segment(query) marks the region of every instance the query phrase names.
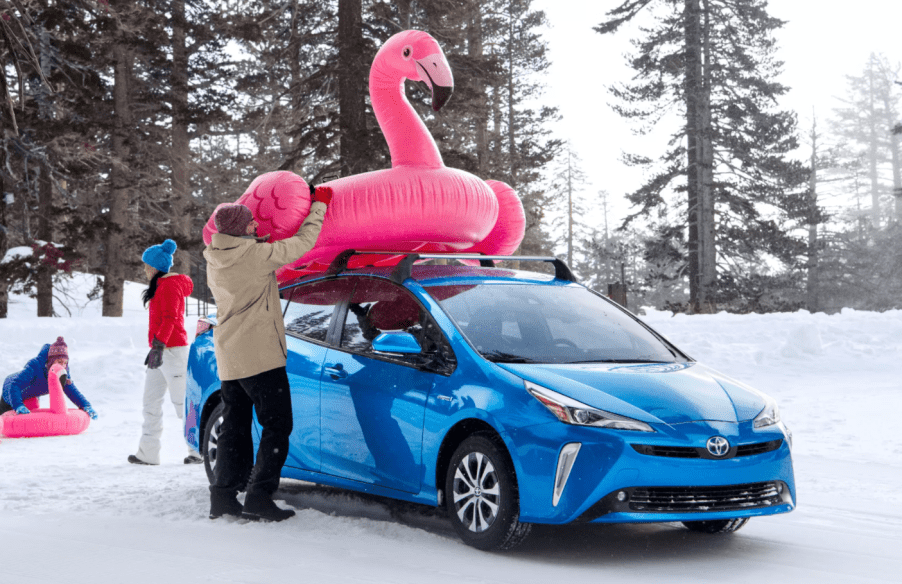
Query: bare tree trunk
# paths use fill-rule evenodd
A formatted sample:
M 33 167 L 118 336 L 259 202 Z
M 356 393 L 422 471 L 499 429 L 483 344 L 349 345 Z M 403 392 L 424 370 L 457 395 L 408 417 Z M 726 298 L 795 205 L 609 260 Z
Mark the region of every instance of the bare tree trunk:
M 806 290 L 807 294 L 807 309 L 812 313 L 819 311 L 819 284 L 818 263 L 819 255 L 817 232 L 817 144 L 816 118 L 812 125 L 811 138 L 812 142 L 811 161 L 811 170 L 809 180 L 808 238 L 808 257 Z
M 102 316 L 121 317 L 123 313 L 124 268 L 121 250 L 127 214 L 129 195 L 127 172 L 130 150 L 128 134 L 131 130 L 131 117 L 129 98 L 130 54 L 122 39 L 114 45 L 115 56 L 114 75 L 114 127 L 112 141 L 114 160 L 111 172 L 111 188 L 109 206 L 109 227 L 106 239 L 106 261 L 104 277 Z
M 693 311 L 698 312 L 701 306 L 700 281 L 700 264 L 699 227 L 700 205 L 699 196 L 702 180 L 701 164 L 700 95 L 702 88 L 701 33 L 699 0 L 687 0 L 685 6 L 686 70 L 685 83 L 687 154 L 687 201 L 688 223 L 688 266 L 690 285 L 690 304 Z
M 713 186 L 713 145 L 710 96 L 711 92 L 709 37 L 711 26 L 709 19 L 708 0 L 702 0 L 704 18 L 701 48 L 702 52 L 702 64 L 701 94 L 699 98 L 699 121 L 701 128 L 699 139 L 700 173 L 699 194 L 699 302 L 704 312 L 711 313 L 716 312 L 716 295 L 717 289 L 716 276 L 715 213 L 715 204 Z
M 486 85 L 481 74 L 474 82 L 474 87 L 477 93 L 477 106 L 479 110 L 475 120 L 475 135 L 477 166 L 477 176 L 483 176 L 486 169 L 488 148 L 487 133 L 488 129 Z M 481 61 L 484 54 L 484 41 L 482 25 L 481 3 L 473 2 L 470 7 L 471 13 L 468 25 L 468 56 L 476 61 Z
M 0 262 L 4 258 L 9 247 L 9 242 L 6 213 L 8 205 L 6 199 L 7 185 L 1 173 L 0 175 Z M 0 277 L 0 318 L 8 318 L 8 283 L 4 278 Z M 0 135 L 2 135 L 3 127 L 3 117 L 0 115 Z
M 365 171 L 368 165 L 365 112 L 365 102 L 367 77 L 364 65 L 362 22 L 362 0 L 339 0 L 339 33 L 338 44 L 339 66 L 339 118 L 340 140 L 340 163 L 342 175 L 346 176 Z
M 900 161 L 900 134 L 902 134 L 902 126 L 897 126 L 894 130 L 891 136 L 892 157 L 893 171 L 893 180 L 894 188 L 893 192 L 895 201 L 895 218 L 898 223 L 902 224 L 902 161 Z
M 514 37 L 514 20 L 513 11 L 509 6 L 508 39 L 508 56 L 507 87 L 508 119 L 508 130 L 509 162 L 510 185 L 516 189 L 518 185 L 517 181 L 516 140 L 515 115 L 514 100 L 515 102 L 513 49 Z
M 40 166 L 39 185 L 39 195 L 37 239 L 44 245 L 52 245 L 53 235 L 51 219 L 52 209 L 52 195 L 53 191 L 49 165 Z M 53 294 L 52 271 L 49 265 L 43 262 L 38 263 L 36 280 L 37 288 L 36 294 L 37 298 L 37 317 L 48 317 L 53 316 L 52 298 Z
M 186 44 L 185 0 L 173 0 L 171 7 L 172 13 L 172 46 L 173 56 L 171 96 L 173 109 L 171 140 L 171 182 L 173 197 L 171 222 L 174 228 L 174 238 L 179 244 L 172 270 L 186 274 L 190 273 L 190 257 L 186 245 L 190 236 L 191 219 L 187 211 L 191 193 L 189 182 L 189 164 L 191 157 L 190 143 L 188 131 L 188 56 Z
M 878 172 L 878 158 L 879 136 L 881 129 L 877 127 L 877 121 L 875 101 L 875 74 L 874 67 L 875 57 L 872 53 L 868 69 L 868 81 L 869 85 L 868 98 L 868 108 L 867 117 L 869 126 L 867 130 L 869 135 L 868 146 L 869 177 L 871 189 L 872 204 L 871 215 L 872 226 L 875 230 L 880 227 L 880 207 L 879 202 L 880 194 Z
M 900 160 L 900 137 L 902 137 L 902 126 L 897 119 L 893 119 L 896 113 L 887 99 L 885 103 L 885 109 L 888 114 L 887 124 L 891 131 L 890 140 L 893 186 L 893 192 L 895 204 L 894 209 L 894 215 L 896 222 L 902 223 L 902 160 Z
M 568 207 L 568 225 L 567 248 L 567 260 L 568 266 L 573 266 L 573 200 L 572 193 L 573 189 L 572 180 L 572 168 L 571 149 L 568 141 L 568 148 L 567 152 L 568 156 L 567 179 Z
M 395 0 L 392 2 L 396 5 L 399 15 L 401 30 L 406 30 L 411 29 L 412 15 L 412 0 Z

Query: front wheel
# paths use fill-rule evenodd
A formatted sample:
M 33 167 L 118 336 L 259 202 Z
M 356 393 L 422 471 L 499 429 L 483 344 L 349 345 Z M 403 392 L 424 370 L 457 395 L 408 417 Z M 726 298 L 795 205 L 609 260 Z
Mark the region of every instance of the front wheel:
M 531 530 L 531 524 L 519 522 L 519 494 L 512 465 L 498 440 L 486 435 L 475 435 L 466 439 L 457 449 L 451 459 L 445 482 L 449 516 L 455 530 L 466 544 L 481 550 L 503 550 L 512 548 L 523 542 Z
M 736 518 L 732 519 L 717 520 L 701 521 L 693 521 L 683 522 L 683 525 L 691 531 L 713 534 L 723 534 L 735 532 L 748 522 L 749 518 Z
M 221 401 L 213 410 L 204 426 L 202 444 L 202 452 L 206 474 L 211 485 L 214 483 L 214 471 L 216 463 L 218 451 L 218 442 L 223 419 L 224 404 Z

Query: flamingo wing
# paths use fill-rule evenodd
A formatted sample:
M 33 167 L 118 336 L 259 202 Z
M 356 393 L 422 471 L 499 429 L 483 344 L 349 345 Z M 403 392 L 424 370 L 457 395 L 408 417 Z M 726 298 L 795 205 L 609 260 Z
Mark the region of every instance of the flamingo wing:
M 309 187 L 304 179 L 290 171 L 277 171 L 263 174 L 254 179 L 245 192 L 236 202 L 248 207 L 259 224 L 258 236 L 271 235 L 270 241 L 278 241 L 294 235 L 309 212 L 311 203 Z M 213 214 L 203 229 L 203 237 L 205 244 L 209 245 L 216 230 Z

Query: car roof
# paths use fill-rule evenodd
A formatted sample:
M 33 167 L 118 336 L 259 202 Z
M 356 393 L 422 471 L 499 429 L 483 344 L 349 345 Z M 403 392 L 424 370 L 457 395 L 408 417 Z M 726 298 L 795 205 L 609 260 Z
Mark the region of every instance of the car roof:
M 450 285 L 464 282 L 471 283 L 502 283 L 549 284 L 557 280 L 553 275 L 531 271 L 463 265 L 414 265 L 411 269 L 411 277 L 424 286 Z M 346 276 L 375 276 L 391 279 L 395 266 L 382 267 L 366 266 L 358 268 L 344 270 L 337 275 Z M 286 288 L 336 275 L 322 273 L 306 275 L 285 284 L 280 288 Z M 556 281 L 561 284 L 572 284 L 568 281 Z

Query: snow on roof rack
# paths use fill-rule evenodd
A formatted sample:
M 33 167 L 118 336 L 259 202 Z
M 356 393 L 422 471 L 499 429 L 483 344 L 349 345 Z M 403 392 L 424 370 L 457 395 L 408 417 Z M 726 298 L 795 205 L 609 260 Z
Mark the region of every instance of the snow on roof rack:
M 401 283 L 411 276 L 411 269 L 415 261 L 431 259 L 479 260 L 481 267 L 495 267 L 495 261 L 540 261 L 552 263 L 555 268 L 555 278 L 566 281 L 576 282 L 576 278 L 565 262 L 553 256 L 489 256 L 480 254 L 464 253 L 437 253 L 433 252 L 427 253 L 388 251 L 359 251 L 348 248 L 336 256 L 326 271 L 326 275 L 336 275 L 346 270 L 350 259 L 356 255 L 387 255 L 404 256 L 392 272 L 391 279 L 397 283 Z

